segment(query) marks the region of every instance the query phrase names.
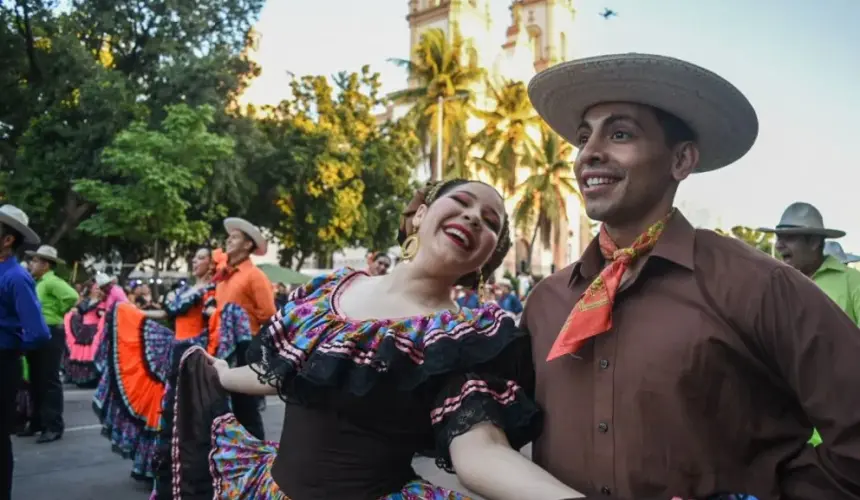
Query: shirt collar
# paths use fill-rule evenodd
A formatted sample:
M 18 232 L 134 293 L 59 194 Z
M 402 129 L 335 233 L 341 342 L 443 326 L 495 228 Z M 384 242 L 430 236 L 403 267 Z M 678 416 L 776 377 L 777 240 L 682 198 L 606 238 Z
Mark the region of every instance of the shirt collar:
M 48 270 L 50 271 L 46 271 L 37 281 L 41 281 L 47 278 L 50 279 L 50 278 L 55 276 L 55 272 L 52 270 Z
M 645 261 L 651 258 L 659 258 L 673 263 L 689 270 L 694 270 L 694 251 L 695 229 L 683 215 L 678 209 L 670 219 L 652 251 L 645 257 Z M 599 247 L 598 237 L 594 237 L 591 241 L 580 258 L 572 267 L 569 285 L 574 285 L 579 278 L 591 280 L 603 269 L 604 260 Z
M 4 271 L 4 272 L 14 268 L 13 266 L 23 267 L 20 264 L 16 256 L 11 255 L 6 259 L 0 262 L 0 270 Z
M 821 265 L 815 272 L 812 277 L 828 272 L 836 272 L 843 273 L 847 271 L 848 267 L 833 256 L 826 256 Z

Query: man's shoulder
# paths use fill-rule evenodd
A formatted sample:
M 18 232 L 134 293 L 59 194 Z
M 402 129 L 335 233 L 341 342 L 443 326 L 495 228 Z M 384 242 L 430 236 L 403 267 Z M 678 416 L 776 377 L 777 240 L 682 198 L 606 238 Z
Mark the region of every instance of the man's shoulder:
M 528 296 L 527 301 L 537 297 L 540 301 L 540 297 L 544 297 L 557 294 L 569 289 L 570 281 L 574 270 L 578 263 L 578 260 L 568 266 L 545 277 L 538 282 L 531 291 Z
M 700 286 L 719 304 L 726 310 L 745 310 L 750 307 L 749 300 L 770 293 L 775 274 L 782 272 L 789 275 L 798 274 L 793 268 L 762 251 L 739 239 L 721 235 L 709 230 L 697 229 L 695 245 L 695 274 Z
M 24 286 L 35 287 L 36 282 L 27 270 L 20 266 L 16 266 L 15 268 L 10 269 L 3 274 L 3 280 L 14 286 Z

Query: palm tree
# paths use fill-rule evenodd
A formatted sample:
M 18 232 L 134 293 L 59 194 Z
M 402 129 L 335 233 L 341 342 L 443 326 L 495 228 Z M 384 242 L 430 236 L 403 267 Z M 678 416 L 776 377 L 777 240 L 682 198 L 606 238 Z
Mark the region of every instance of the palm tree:
M 535 243 L 540 233 L 543 246 L 549 246 L 552 239 L 558 240 L 567 224 L 567 198 L 574 194 L 582 204 L 582 199 L 573 176 L 572 164 L 569 160 L 573 147 L 547 128 L 541 127 L 541 145 L 530 159 L 531 173 L 527 179 L 517 187 L 521 197 L 515 207 L 513 217 L 514 223 L 519 230 L 525 232 L 531 229 L 532 234 L 528 247 L 528 261 L 531 266 Z
M 417 132 L 421 140 L 421 147 L 425 157 L 429 157 L 431 165 L 431 177 L 435 180 L 441 179 L 443 173 L 437 167 L 437 153 L 435 147 L 429 147 L 431 139 L 437 138 L 439 113 L 442 114 L 443 165 L 447 165 L 451 156 L 453 140 L 466 140 L 466 121 L 473 103 L 475 85 L 483 81 L 484 71 L 473 57 L 466 58 L 464 54 L 464 40 L 456 30 L 450 40 L 442 29 L 429 29 L 423 33 L 410 60 L 392 59 L 394 63 L 407 70 L 412 87 L 392 93 L 389 97 L 396 103 L 411 104 Z
M 487 82 L 489 93 L 495 102 L 495 108 L 491 111 L 475 110 L 475 115 L 485 121 L 485 126 L 473 139 L 473 143 L 483 148 L 484 154 L 477 162 L 488 174 L 493 183 L 504 187 L 508 194 L 512 194 L 516 187 L 516 174 L 518 166 L 530 164 L 531 158 L 539 148 L 533 139 L 528 134 L 529 129 L 536 129 L 542 122 L 530 103 L 525 83 L 517 81 L 506 81 L 499 87 Z

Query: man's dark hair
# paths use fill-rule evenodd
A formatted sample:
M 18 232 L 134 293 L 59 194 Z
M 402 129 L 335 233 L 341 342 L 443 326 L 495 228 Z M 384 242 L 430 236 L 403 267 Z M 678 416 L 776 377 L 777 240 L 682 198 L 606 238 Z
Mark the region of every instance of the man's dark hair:
M 695 142 L 697 138 L 696 134 L 691 127 L 678 117 L 664 110 L 657 108 L 653 108 L 657 120 L 664 133 L 666 145 L 671 148 L 680 143 L 690 141 Z
M 14 242 L 12 246 L 12 251 L 17 254 L 21 249 L 24 245 L 25 241 L 23 235 L 18 231 L 8 225 L 2 224 L 2 231 L 0 231 L 0 235 L 5 236 L 14 236 Z

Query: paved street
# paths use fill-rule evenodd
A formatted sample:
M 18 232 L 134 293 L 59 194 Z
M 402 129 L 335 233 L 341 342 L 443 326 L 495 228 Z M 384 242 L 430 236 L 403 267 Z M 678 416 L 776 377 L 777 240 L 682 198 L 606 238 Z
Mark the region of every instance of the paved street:
M 111 452 L 108 441 L 99 434 L 99 426 L 91 408 L 92 390 L 67 389 L 65 399 L 65 414 L 67 429 L 63 439 L 55 443 L 36 445 L 33 438 L 13 438 L 16 458 L 14 500 L 46 500 L 58 498 L 65 500 L 147 500 L 149 492 L 147 488 L 139 485 L 129 477 L 130 463 Z M 430 459 L 416 459 L 414 464 L 416 471 L 436 484 L 464 491 L 455 478 L 438 470 Z M 276 398 L 270 398 L 268 408 L 264 415 L 268 436 L 276 438 L 280 435 L 282 419 L 282 403 Z

